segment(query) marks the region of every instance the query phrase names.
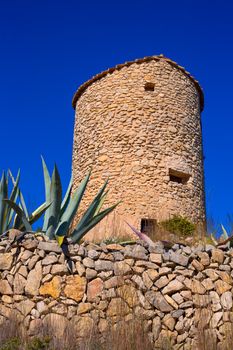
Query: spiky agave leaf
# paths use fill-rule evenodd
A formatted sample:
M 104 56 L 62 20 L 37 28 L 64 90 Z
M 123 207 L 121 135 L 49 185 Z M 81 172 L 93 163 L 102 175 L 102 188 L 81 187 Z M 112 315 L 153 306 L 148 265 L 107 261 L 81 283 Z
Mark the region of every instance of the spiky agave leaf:
M 89 223 L 91 219 L 95 216 L 97 210 L 101 203 L 102 197 L 104 193 L 106 187 L 108 183 L 108 179 L 107 179 L 97 195 L 96 196 L 80 220 L 76 228 L 77 232 L 78 231 L 83 227 Z
M 68 233 L 69 228 L 72 222 L 77 211 L 84 194 L 91 174 L 90 171 L 88 174 L 83 180 L 74 194 L 70 199 L 67 207 L 65 211 L 60 219 L 60 222 L 55 232 L 55 235 L 59 237 L 64 237 L 69 234 Z M 62 238 L 56 238 L 61 242 Z
M 32 231 L 32 228 L 23 211 L 19 206 L 20 205 L 18 205 L 12 201 L 8 199 L 4 199 L 3 201 L 7 203 L 17 214 L 22 221 L 24 226 L 27 232 L 28 231 Z
M 222 235 L 224 239 L 230 238 L 229 237 L 229 236 L 224 226 L 223 225 L 222 223 L 221 226 L 223 234 Z
M 210 236 L 213 242 L 216 246 L 218 245 L 218 241 L 217 241 L 212 233 L 211 232 Z
M 106 198 L 109 191 L 106 191 L 102 196 L 97 207 L 94 215 L 97 215 L 101 210 L 104 204 Z
M 4 171 L 2 174 L 2 177 L 0 183 L 0 232 L 3 233 L 7 228 L 6 219 L 6 215 L 7 205 L 5 201 L 4 203 L 4 198 L 7 198 L 8 196 L 8 185 L 6 175 Z
M 50 206 L 52 204 L 50 203 L 45 202 L 42 204 L 34 211 L 32 213 L 29 217 L 28 220 L 31 225 L 35 223 L 46 211 Z
M 14 178 L 10 169 L 8 171 L 8 175 L 10 176 L 13 186 L 13 188 L 9 198 L 12 201 L 16 203 L 17 199 L 19 195 L 20 190 L 19 188 L 20 172 L 20 168 L 18 171 L 16 179 Z M 12 225 L 12 221 L 15 213 L 13 209 L 11 207 L 10 210 L 8 212 L 8 219 L 7 217 L 8 224 L 7 229 L 9 229 Z
M 70 201 L 72 188 L 73 184 L 73 178 L 72 175 L 66 192 L 66 193 L 61 205 L 61 216 L 63 215 L 67 208 Z
M 60 219 L 60 211 L 62 199 L 62 189 L 60 177 L 58 170 L 56 165 L 55 164 L 54 168 L 51 181 L 50 194 L 50 200 L 51 204 L 48 210 L 49 213 L 48 226 L 46 230 L 46 234 L 50 239 L 55 238 L 55 231 Z
M 105 217 L 110 213 L 118 206 L 120 202 L 119 202 L 114 205 L 104 210 L 95 216 L 91 218 L 87 223 L 85 220 L 85 223 L 81 225 L 79 223 L 76 228 L 77 229 L 74 229 L 70 236 L 71 240 L 75 243 L 80 241 L 86 233 L 92 229 L 95 226 Z
M 47 166 L 43 157 L 41 156 L 42 161 L 43 173 L 44 177 L 45 195 L 46 202 L 49 203 L 51 202 L 50 193 L 51 184 L 51 180 Z M 49 214 L 50 216 L 49 209 L 45 214 L 44 219 L 42 231 L 45 232 L 48 228 Z

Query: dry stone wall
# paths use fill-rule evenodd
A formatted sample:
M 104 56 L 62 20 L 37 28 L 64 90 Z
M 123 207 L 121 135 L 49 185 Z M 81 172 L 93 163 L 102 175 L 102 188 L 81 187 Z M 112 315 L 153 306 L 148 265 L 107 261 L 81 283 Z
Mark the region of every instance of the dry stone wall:
M 108 244 L 95 245 L 87 243 L 69 246 L 69 265 L 56 242 L 46 241 L 40 237 L 29 235 L 17 246 L 9 247 L 10 241 L 6 240 L 0 242 L 0 322 L 5 321 L 13 312 L 22 318 L 30 335 L 35 335 L 43 324 L 50 320 L 62 333 L 69 324 L 76 327 L 78 337 L 87 336 L 96 326 L 99 333 L 104 335 L 110 325 L 122 320 L 129 321 L 132 314 L 141 319 L 155 345 L 155 349 L 159 349 L 162 339 L 168 337 L 174 345 L 174 349 L 197 350 L 198 328 L 206 333 L 214 342 L 218 342 L 218 350 L 224 349 L 224 340 L 233 322 L 232 302 L 233 280 L 233 250 L 227 250 L 226 246 L 216 249 L 210 245 L 192 247 L 176 244 L 167 249 L 163 242 L 158 242 L 151 248 L 141 242 L 132 245 Z M 69 268 L 73 269 L 71 274 Z
M 84 200 L 85 204 L 89 203 L 106 178 L 110 176 L 110 185 L 109 202 L 114 203 L 122 199 L 121 205 L 116 209 L 116 214 L 123 220 L 127 220 L 140 229 L 141 219 L 154 219 L 159 220 L 167 218 L 175 214 L 183 215 L 196 222 L 205 221 L 202 141 L 200 115 L 203 104 L 203 95 L 198 83 L 181 67 L 170 60 L 159 56 L 155 56 L 124 64 L 98 75 L 80 87 L 74 98 L 74 106 L 76 110 L 75 120 L 73 154 L 73 168 L 74 190 L 92 167 L 92 177 L 87 195 Z M 171 181 L 170 172 L 174 175 L 186 176 L 186 184 Z M 105 228 L 102 222 L 100 229 L 112 232 L 112 223 L 110 219 Z M 152 83 L 153 91 L 144 90 L 146 83 Z

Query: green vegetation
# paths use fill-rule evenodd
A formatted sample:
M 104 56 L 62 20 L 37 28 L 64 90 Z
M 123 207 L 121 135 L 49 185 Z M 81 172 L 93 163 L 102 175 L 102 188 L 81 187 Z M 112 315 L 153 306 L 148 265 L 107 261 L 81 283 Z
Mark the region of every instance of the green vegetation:
M 20 339 L 17 337 L 12 338 L 8 339 L 1 344 L 0 345 L 0 350 L 18 350 L 21 342 L 20 343 Z
M 114 210 L 119 203 L 108 208 L 102 209 L 107 195 L 107 189 L 108 179 L 104 184 L 75 227 L 71 230 L 73 220 L 79 208 L 90 178 L 91 172 L 85 177 L 75 192 L 71 195 L 73 180 L 71 179 L 63 200 L 62 199 L 62 187 L 59 172 L 55 164 L 51 178 L 45 162 L 42 157 L 43 172 L 44 174 L 45 194 L 46 202 L 35 211 L 29 215 L 21 192 L 18 186 L 19 180 L 19 173 L 16 180 L 11 176 L 13 184 L 13 189 L 9 199 L 7 195 L 8 182 L 4 173 L 1 181 L 0 194 L 0 225 L 3 220 L 4 224 L 1 228 L 1 234 L 11 228 L 17 228 L 25 232 L 29 232 L 33 231 L 32 224 L 45 213 L 43 220 L 43 225 L 42 232 L 50 239 L 56 239 L 61 246 L 64 240 L 69 237 L 72 242 L 79 242 L 85 234 L 101 221 L 104 217 Z M 17 204 L 17 197 L 20 198 Z M 11 218 L 14 214 L 14 220 Z
M 160 222 L 160 225 L 165 229 L 170 232 L 180 236 L 184 236 L 185 237 L 193 235 L 195 231 L 195 225 L 186 218 L 181 216 L 175 215 L 173 218 Z
M 44 213 L 48 207 L 48 206 L 45 202 L 32 213 L 30 215 L 26 206 L 23 195 L 19 187 L 20 171 L 18 171 L 16 181 L 14 178 L 10 170 L 7 173 L 3 172 L 2 177 L 0 183 L 0 234 L 4 233 L 10 229 L 13 228 L 20 230 L 32 230 L 31 225 L 39 219 Z M 16 212 L 14 209 L 15 205 L 17 210 Z M 16 204 L 17 200 L 19 204 Z M 12 188 L 10 192 L 10 187 Z

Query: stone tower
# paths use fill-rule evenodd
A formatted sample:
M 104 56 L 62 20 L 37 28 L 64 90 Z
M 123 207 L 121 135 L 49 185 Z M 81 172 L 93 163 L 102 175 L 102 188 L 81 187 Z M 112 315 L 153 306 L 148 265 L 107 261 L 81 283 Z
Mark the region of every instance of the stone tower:
M 197 223 L 205 221 L 205 207 L 201 121 L 201 113 L 204 103 L 203 93 L 198 83 L 185 69 L 162 55 L 144 58 L 118 65 L 95 76 L 80 87 L 75 94 L 73 100 L 73 106 L 76 110 L 73 151 L 73 176 L 75 189 L 91 167 L 93 169 L 91 182 L 84 203 L 89 203 L 106 178 L 110 177 L 108 198 L 110 204 L 123 200 L 112 217 L 100 225 L 102 229 L 101 234 L 113 232 L 113 219 L 117 227 L 123 225 L 125 220 L 142 230 L 146 224 L 165 219 L 177 214 L 184 216 Z

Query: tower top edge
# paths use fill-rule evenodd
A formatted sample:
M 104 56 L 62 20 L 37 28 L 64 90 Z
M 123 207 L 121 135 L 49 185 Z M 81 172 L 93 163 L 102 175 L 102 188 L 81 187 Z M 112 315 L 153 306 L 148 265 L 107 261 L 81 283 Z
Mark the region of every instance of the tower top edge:
M 72 101 L 72 105 L 74 109 L 76 108 L 76 104 L 79 98 L 88 87 L 93 83 L 101 79 L 107 75 L 112 73 L 117 70 L 121 70 L 124 67 L 128 67 L 132 65 L 133 64 L 139 64 L 152 61 L 164 61 L 168 63 L 172 66 L 178 69 L 184 73 L 194 84 L 198 92 L 200 100 L 200 108 L 202 112 L 204 108 L 204 94 L 202 89 L 198 81 L 183 67 L 174 61 L 168 58 L 161 54 L 159 55 L 149 56 L 131 61 L 128 61 L 110 68 L 97 74 L 90 79 L 85 82 L 78 88 L 73 97 Z

